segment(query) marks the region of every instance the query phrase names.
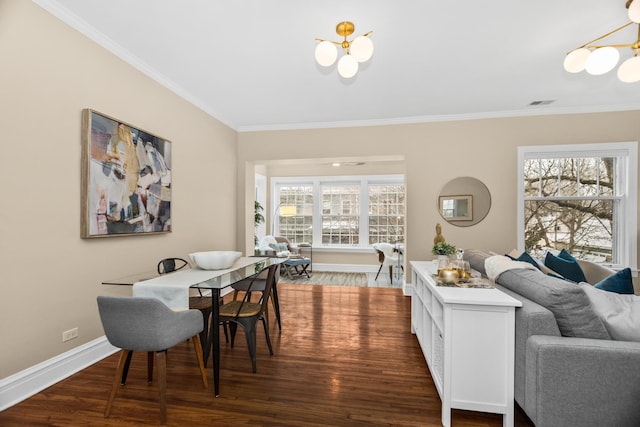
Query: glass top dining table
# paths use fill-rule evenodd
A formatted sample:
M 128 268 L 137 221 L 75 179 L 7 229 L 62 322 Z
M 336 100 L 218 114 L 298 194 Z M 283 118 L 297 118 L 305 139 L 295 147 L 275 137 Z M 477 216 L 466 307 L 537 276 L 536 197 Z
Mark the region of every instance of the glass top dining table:
M 220 297 L 220 290 L 242 280 L 256 275 L 266 268 L 283 262 L 286 258 L 259 257 L 242 257 L 236 261 L 231 268 L 222 270 L 204 270 L 197 268 L 185 269 L 161 275 L 157 272 L 151 272 L 137 273 L 103 281 L 102 285 L 127 285 L 132 286 L 136 283 L 143 282 L 161 284 L 165 279 L 172 282 L 180 282 L 193 288 L 211 290 L 212 301 L 218 301 Z M 219 305 L 214 303 L 212 307 L 212 316 L 210 330 L 213 362 L 214 392 L 215 396 L 219 397 L 220 337 L 219 318 Z

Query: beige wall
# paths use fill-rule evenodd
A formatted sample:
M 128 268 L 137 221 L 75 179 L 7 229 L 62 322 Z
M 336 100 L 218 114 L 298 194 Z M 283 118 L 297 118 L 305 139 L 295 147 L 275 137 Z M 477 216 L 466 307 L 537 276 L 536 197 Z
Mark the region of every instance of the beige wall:
M 0 379 L 103 335 L 95 301 L 98 294 L 129 294 L 132 289 L 103 286 L 101 280 L 145 270 L 153 270 L 158 260 L 166 256 L 184 256 L 191 251 L 211 249 L 235 249 L 236 216 L 233 208 L 236 198 L 236 133 L 145 76 L 29 1 L 19 0 L 0 0 L 0 110 L 2 155 L 0 159 L 0 179 L 2 183 L 2 203 L 0 211 L 0 254 L 2 277 L 0 288 L 0 340 L 3 344 L 0 359 Z M 173 141 L 173 233 L 167 235 L 80 240 L 80 208 L 81 112 L 82 108 L 92 108 Z M 62 331 L 79 326 L 79 338 L 65 343 L 61 342 Z
M 238 158 L 240 167 L 277 160 L 305 161 L 318 158 L 371 156 L 399 156 L 405 159 L 407 202 L 407 225 L 406 256 L 408 260 L 432 259 L 430 252 L 435 234 L 435 224 L 440 222 L 446 240 L 462 248 L 476 248 L 506 253 L 516 247 L 517 147 L 531 145 L 566 144 L 636 141 L 640 138 L 640 111 L 628 112 L 527 117 L 352 128 L 253 132 L 240 133 L 238 137 Z M 491 192 L 492 204 L 490 212 L 482 222 L 472 227 L 455 227 L 442 220 L 437 211 L 437 196 L 444 184 L 458 176 L 471 176 L 483 181 Z M 240 245 L 250 233 L 239 227 L 239 239 Z M 252 200 L 245 200 L 238 208 L 252 207 Z M 245 171 L 239 170 L 240 180 L 251 175 Z M 372 264 L 377 261 L 368 257 Z

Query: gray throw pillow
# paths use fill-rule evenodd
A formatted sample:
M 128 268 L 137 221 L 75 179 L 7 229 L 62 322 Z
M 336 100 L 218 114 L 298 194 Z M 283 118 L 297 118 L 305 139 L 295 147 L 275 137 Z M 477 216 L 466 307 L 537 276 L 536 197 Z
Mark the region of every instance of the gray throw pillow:
M 594 311 L 586 294 L 578 285 L 559 279 L 545 275 L 539 271 L 520 269 L 506 271 L 496 278 L 497 283 L 527 298 L 548 309 L 554 314 L 562 336 L 601 339 L 612 339 L 603 323 Z
M 598 289 L 587 283 L 581 283 L 579 286 L 583 289 L 592 304 L 593 308 L 596 313 L 604 323 L 612 338 L 616 340 L 635 341 L 640 341 L 640 296 L 625 294 L 619 294 Z

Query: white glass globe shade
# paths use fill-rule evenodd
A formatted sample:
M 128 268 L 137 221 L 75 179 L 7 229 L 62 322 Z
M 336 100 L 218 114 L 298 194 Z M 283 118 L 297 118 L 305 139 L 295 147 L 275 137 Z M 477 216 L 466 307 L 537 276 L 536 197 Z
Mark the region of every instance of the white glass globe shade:
M 318 44 L 315 50 L 315 58 L 318 64 L 325 67 L 328 67 L 334 64 L 338 54 L 337 49 L 335 45 L 329 41 L 323 41 Z
M 360 36 L 353 40 L 350 46 L 350 52 L 353 57 L 359 62 L 365 62 L 369 60 L 373 54 L 374 48 L 373 44 L 369 37 L 364 36 Z
M 592 52 L 588 49 L 584 48 L 580 48 L 572 51 L 566 55 L 564 62 L 564 68 L 567 72 L 572 73 L 577 73 L 583 71 L 588 58 Z
M 630 5 L 628 9 L 628 15 L 631 21 L 635 22 L 636 23 L 640 23 L 640 0 L 634 0 Z
M 359 67 L 357 60 L 350 55 L 344 55 L 338 62 L 337 68 L 340 75 L 345 78 L 352 78 L 357 72 Z
M 604 74 L 613 69 L 619 61 L 619 53 L 617 49 L 612 47 L 604 47 L 597 49 L 590 54 L 585 64 L 585 68 L 588 73 L 594 75 L 599 75 Z
M 632 83 L 640 81 L 640 57 L 632 57 L 621 64 L 617 72 L 618 78 L 623 82 L 628 83 Z

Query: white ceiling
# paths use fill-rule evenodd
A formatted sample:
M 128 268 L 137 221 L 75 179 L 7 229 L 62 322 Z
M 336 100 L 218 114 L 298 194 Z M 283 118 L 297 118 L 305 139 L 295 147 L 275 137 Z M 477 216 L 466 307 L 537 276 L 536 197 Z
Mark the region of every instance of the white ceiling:
M 602 76 L 565 73 L 562 64 L 565 53 L 627 22 L 625 0 L 542 0 L 536 1 L 498 0 L 485 1 L 383 0 L 306 1 L 289 0 L 33 0 L 52 13 L 202 109 L 238 131 L 417 122 L 490 117 L 640 109 L 640 83 L 626 84 L 618 81 L 615 71 Z M 362 65 L 356 77 L 348 81 L 339 77 L 334 67 L 325 70 L 314 61 L 315 38 L 339 40 L 334 26 L 345 19 L 355 23 L 355 36 L 373 30 L 374 58 Z M 635 41 L 637 28 L 631 27 L 622 36 L 606 40 L 614 43 Z M 528 106 L 532 101 L 556 100 L 548 106 Z M 631 49 L 623 53 L 621 61 L 632 55 Z

